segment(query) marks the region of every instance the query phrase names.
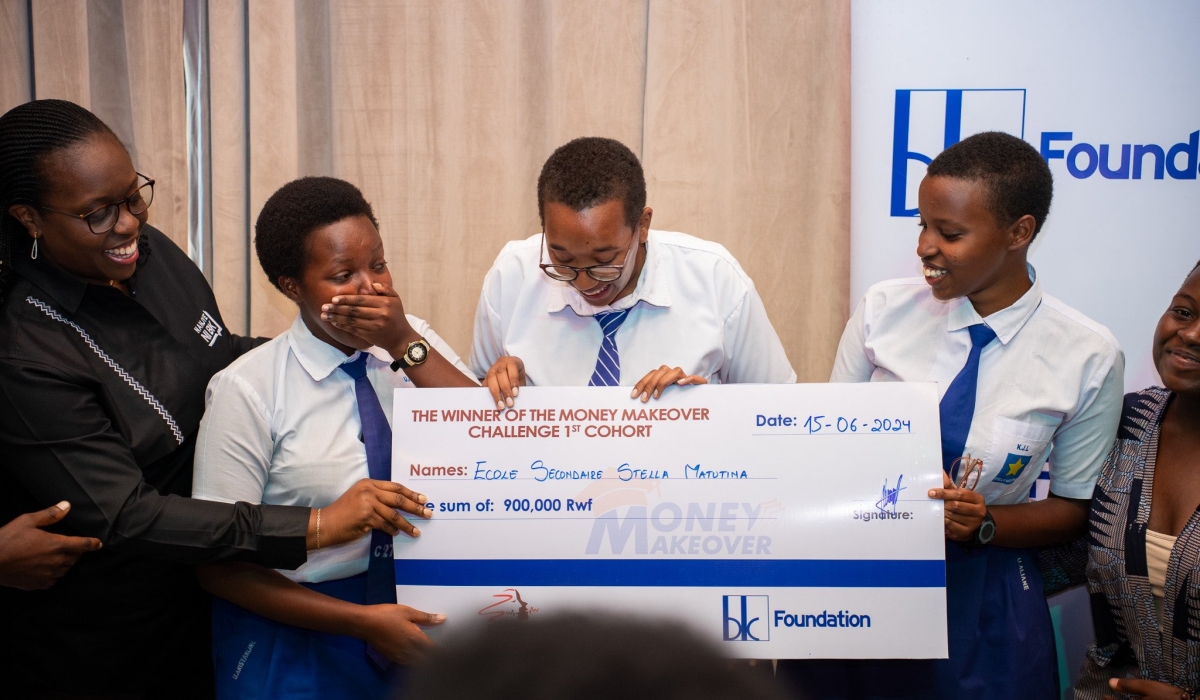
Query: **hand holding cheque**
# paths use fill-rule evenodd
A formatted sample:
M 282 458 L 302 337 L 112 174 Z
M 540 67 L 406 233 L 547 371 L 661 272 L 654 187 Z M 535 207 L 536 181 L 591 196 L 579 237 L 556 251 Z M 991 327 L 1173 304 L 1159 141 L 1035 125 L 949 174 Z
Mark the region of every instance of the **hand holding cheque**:
M 934 658 L 946 655 L 943 503 L 925 492 L 942 486 L 935 387 L 924 384 L 732 385 L 666 393 L 652 408 L 630 400 L 627 388 L 528 388 L 518 407 L 480 410 L 476 393 L 442 390 L 395 392 L 393 476 L 428 494 L 433 515 L 419 540 L 396 540 L 398 601 L 447 614 L 447 623 L 430 634 L 507 617 L 526 619 L 544 612 L 584 606 L 680 618 L 739 658 Z
M 943 488 L 933 488 L 928 491 L 929 498 L 944 500 L 945 504 L 945 538 L 959 542 L 965 542 L 973 539 L 985 517 L 987 510 L 983 495 L 975 491 L 971 484 L 956 484 L 943 472 Z
M 361 479 L 335 502 L 321 510 L 320 517 L 315 510 L 310 518 L 312 522 L 309 535 L 313 549 L 328 547 L 360 538 L 375 529 L 383 530 L 393 536 L 403 533 L 411 537 L 418 537 L 421 531 L 404 517 L 401 512 L 428 519 L 432 514 L 426 505 L 427 498 L 398 483 L 379 480 Z M 318 516 L 323 522 L 317 528 Z
M 501 410 L 513 407 L 520 387 L 527 385 L 523 361 L 517 356 L 503 356 L 492 365 L 484 379 L 484 384 L 490 391 L 497 408 Z M 682 368 L 663 365 L 659 369 L 648 372 L 640 381 L 635 384 L 630 394 L 631 398 L 638 398 L 644 403 L 653 398 L 657 399 L 661 397 L 666 388 L 672 385 L 700 385 L 709 383 L 707 379 L 700 376 L 687 374 Z

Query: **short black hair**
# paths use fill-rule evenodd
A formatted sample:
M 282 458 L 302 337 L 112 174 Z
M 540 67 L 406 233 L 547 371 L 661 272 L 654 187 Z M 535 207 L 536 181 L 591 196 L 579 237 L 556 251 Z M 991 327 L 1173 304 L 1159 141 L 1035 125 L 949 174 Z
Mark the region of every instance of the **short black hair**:
M 1034 237 L 1040 231 L 1049 213 L 1053 192 L 1053 177 L 1045 160 L 1033 146 L 1021 139 L 1003 132 L 983 132 L 968 137 L 944 150 L 928 166 L 927 175 L 978 181 L 983 183 L 989 194 L 988 208 L 1001 226 L 1011 225 L 1024 215 L 1031 215 L 1035 220 Z
M 452 640 L 434 650 L 426 662 L 408 673 L 405 700 L 435 700 L 467 698 L 474 700 L 596 700 L 616 698 L 623 700 L 714 700 L 732 698 L 743 700 L 783 700 L 787 697 L 768 673 L 754 673 L 746 664 L 733 664 L 684 625 L 671 621 L 596 614 L 566 613 L 488 623 L 471 635 Z
M 537 188 L 539 218 L 544 226 L 544 207 L 547 202 L 559 202 L 579 211 L 618 198 L 623 200 L 626 223 L 635 231 L 646 204 L 646 187 L 642 166 L 631 150 L 617 140 L 599 137 L 581 137 L 573 140 L 555 150 L 544 164 L 538 179 Z
M 268 199 L 258 216 L 255 227 L 255 248 L 261 267 L 271 282 L 279 289 L 279 277 L 301 278 L 308 260 L 308 239 L 311 233 L 318 228 L 355 216 L 364 215 L 378 228 L 370 203 L 366 201 L 359 189 L 351 183 L 333 177 L 304 177 L 285 184 Z

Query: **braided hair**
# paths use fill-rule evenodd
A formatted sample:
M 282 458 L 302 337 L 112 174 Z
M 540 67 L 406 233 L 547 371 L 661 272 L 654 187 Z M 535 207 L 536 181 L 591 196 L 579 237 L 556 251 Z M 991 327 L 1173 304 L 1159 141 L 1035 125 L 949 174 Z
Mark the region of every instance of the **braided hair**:
M 72 102 L 53 99 L 43 99 L 25 103 L 13 108 L 0 117 L 0 301 L 5 297 L 12 273 L 11 260 L 17 255 L 29 253 L 31 242 L 27 230 L 8 210 L 14 205 L 36 205 L 45 195 L 50 185 L 42 172 L 42 165 L 48 156 L 76 145 L 95 135 L 106 134 L 119 142 L 113 131 L 90 111 Z

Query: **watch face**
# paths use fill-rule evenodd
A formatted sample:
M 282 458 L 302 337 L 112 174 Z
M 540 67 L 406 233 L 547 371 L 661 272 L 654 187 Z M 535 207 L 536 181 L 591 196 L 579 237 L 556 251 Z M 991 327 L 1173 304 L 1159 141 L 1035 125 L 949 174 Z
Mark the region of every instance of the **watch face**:
M 427 351 L 423 345 L 419 344 L 414 344 L 409 348 L 408 353 L 412 361 L 416 363 L 421 363 L 426 359 Z
M 991 541 L 994 536 L 995 530 L 995 524 L 991 521 L 986 521 L 980 526 L 979 533 L 979 538 L 981 542 L 985 544 Z

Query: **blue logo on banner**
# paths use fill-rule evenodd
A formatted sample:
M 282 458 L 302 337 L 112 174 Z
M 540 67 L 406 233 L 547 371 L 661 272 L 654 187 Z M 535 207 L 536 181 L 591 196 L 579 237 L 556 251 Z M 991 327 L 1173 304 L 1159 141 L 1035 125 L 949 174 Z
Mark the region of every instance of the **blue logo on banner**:
M 910 180 L 915 185 L 924 176 L 925 168 L 940 151 L 958 142 L 965 135 L 991 130 L 1004 131 L 1024 139 L 1026 90 L 1022 89 L 949 89 L 937 90 L 910 89 L 896 90 L 891 187 L 891 216 L 917 216 L 917 206 L 907 207 Z
M 724 595 L 723 600 L 723 641 L 768 641 L 770 637 L 770 624 L 769 597 L 764 595 Z
M 1008 453 L 1000 470 L 993 481 L 998 483 L 1011 484 L 1017 480 L 1032 459 L 1032 455 L 1021 455 Z
M 1040 153 L 1049 162 L 1055 159 L 1064 159 L 1068 174 L 1077 179 L 1086 179 L 1098 172 L 1105 179 L 1117 180 L 1142 179 L 1144 171 L 1148 177 L 1152 173 L 1154 180 L 1163 180 L 1165 173 L 1178 180 L 1197 179 L 1197 164 L 1200 151 L 1200 130 L 1190 133 L 1185 141 L 1166 147 L 1155 144 L 1120 144 L 1115 147 L 1109 144 L 1101 144 L 1097 147 L 1085 142 L 1076 143 L 1068 151 L 1065 144 L 1074 141 L 1074 132 L 1041 132 Z M 1113 165 L 1112 153 L 1118 153 L 1117 164 Z M 1060 148 L 1055 148 L 1060 142 L 1064 142 Z M 1179 156 L 1183 156 L 1181 166 Z
M 967 136 L 984 131 L 1002 131 L 1025 139 L 1026 90 L 1022 88 L 965 89 L 899 89 L 895 91 L 890 203 L 890 215 L 894 217 L 917 216 L 916 189 L 928 165 L 937 154 Z M 1172 145 L 1144 144 L 1094 144 L 1078 141 L 1073 131 L 1042 131 L 1036 144 L 1041 154 L 1053 167 L 1054 160 L 1063 160 L 1067 173 L 1075 179 L 1087 179 L 1096 174 L 1107 180 L 1165 179 L 1197 180 L 1200 161 L 1200 129 Z

